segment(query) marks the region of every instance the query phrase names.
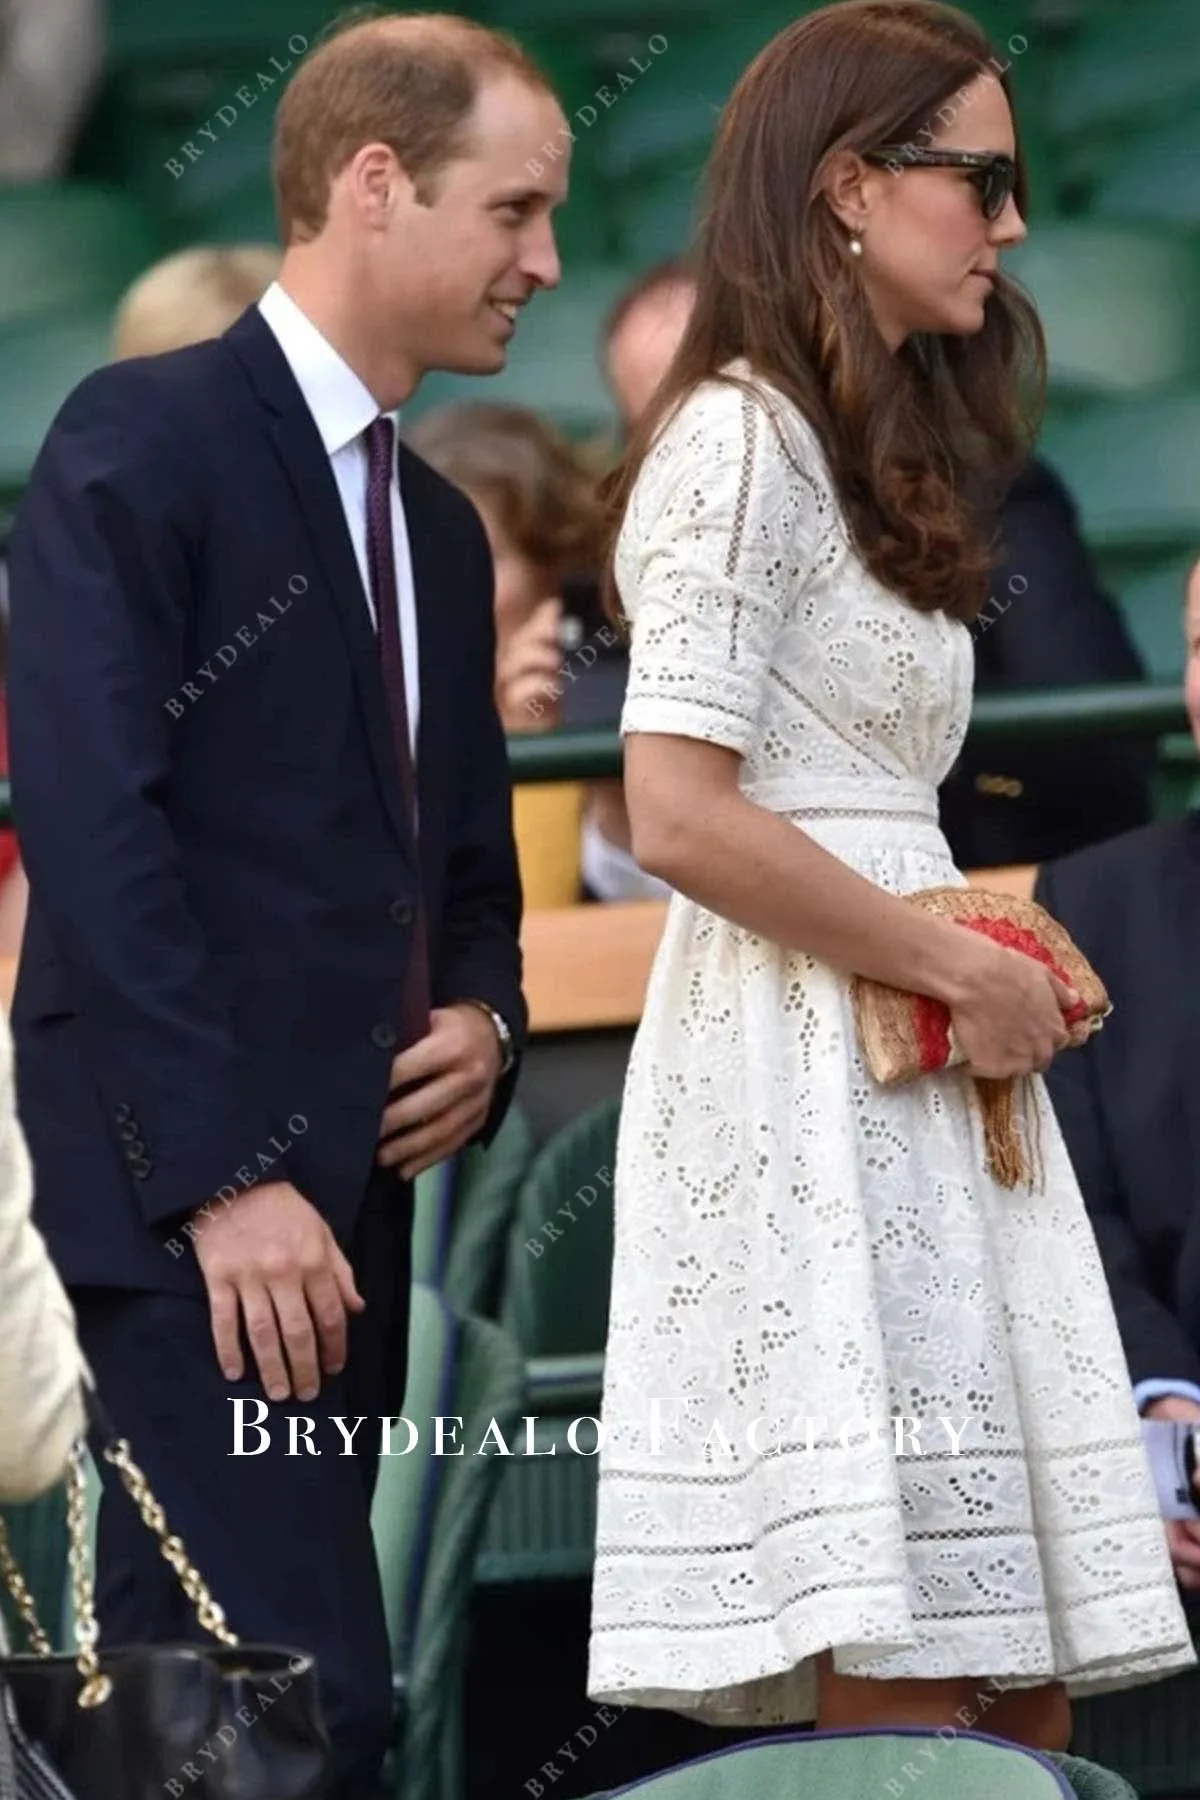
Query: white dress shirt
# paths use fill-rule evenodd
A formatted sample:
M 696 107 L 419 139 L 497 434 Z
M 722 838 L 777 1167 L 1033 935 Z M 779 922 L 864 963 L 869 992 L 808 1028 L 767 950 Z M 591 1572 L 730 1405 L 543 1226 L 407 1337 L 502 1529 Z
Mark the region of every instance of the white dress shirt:
M 279 343 L 317 427 L 332 468 L 361 577 L 365 602 L 376 625 L 367 554 L 366 492 L 368 460 L 363 433 L 381 411 L 369 390 L 291 297 L 275 281 L 259 301 L 259 310 Z M 415 592 L 406 522 L 394 462 L 390 487 L 392 533 L 395 557 L 400 636 L 403 653 L 410 742 L 415 770 L 419 701 L 418 637 Z

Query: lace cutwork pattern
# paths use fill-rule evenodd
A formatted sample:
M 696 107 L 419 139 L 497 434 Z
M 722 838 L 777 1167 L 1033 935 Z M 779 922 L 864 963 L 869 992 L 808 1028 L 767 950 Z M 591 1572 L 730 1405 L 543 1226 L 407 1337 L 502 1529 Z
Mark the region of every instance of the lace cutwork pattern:
M 629 1067 L 615 1174 L 616 1244 L 605 1395 L 589 1691 L 596 1700 L 668 1707 L 722 1723 L 802 1721 L 815 1712 L 815 1655 L 829 1647 L 843 1672 L 878 1677 L 990 1676 L 1019 1686 L 1061 1677 L 1076 1692 L 1149 1680 L 1193 1661 L 1094 1239 L 1043 1088 L 1034 1084 L 1047 1174 L 1043 1194 L 1000 1191 L 988 1181 L 968 1086 L 958 1071 L 886 1092 L 873 1085 L 858 1055 L 846 979 L 803 953 L 784 950 L 674 895 Z M 941 615 L 922 615 L 883 589 L 852 551 L 816 438 L 780 394 L 710 382 L 676 412 L 645 462 L 618 543 L 616 573 L 633 640 L 624 730 L 697 736 L 741 753 L 743 789 L 892 893 L 960 882 L 936 822 L 936 789 L 957 756 L 970 712 L 970 634 Z M 920 1454 L 895 1441 L 894 1417 L 920 1421 Z

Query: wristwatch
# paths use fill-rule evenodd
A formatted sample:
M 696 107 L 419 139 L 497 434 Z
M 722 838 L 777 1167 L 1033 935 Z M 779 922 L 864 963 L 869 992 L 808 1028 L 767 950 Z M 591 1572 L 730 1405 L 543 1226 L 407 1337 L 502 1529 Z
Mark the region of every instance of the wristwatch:
M 511 1031 L 503 1016 L 485 1001 L 469 997 L 460 1002 L 477 1008 L 487 1016 L 495 1031 L 500 1047 L 502 1061 L 499 1075 L 504 1076 L 511 1070 L 515 1061 L 515 1047 Z

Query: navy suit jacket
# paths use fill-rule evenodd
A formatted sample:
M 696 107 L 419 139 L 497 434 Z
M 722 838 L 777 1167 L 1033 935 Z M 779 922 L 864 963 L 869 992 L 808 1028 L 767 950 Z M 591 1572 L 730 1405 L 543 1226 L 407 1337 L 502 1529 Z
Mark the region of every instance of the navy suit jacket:
M 272 332 L 253 308 L 223 338 L 168 355 L 103 368 L 74 391 L 51 428 L 23 499 L 11 543 L 10 730 L 15 819 L 32 890 L 13 1011 L 19 1104 L 36 1171 L 35 1214 L 69 1283 L 201 1292 L 194 1253 L 178 1253 L 179 1227 L 198 1205 L 262 1179 L 288 1178 L 317 1206 L 345 1245 L 370 1176 L 392 1059 L 418 879 L 405 820 L 374 630 L 332 471 L 317 429 Z M 415 573 L 419 647 L 418 799 L 434 1005 L 474 996 L 496 1007 L 523 1043 L 518 884 L 505 739 L 493 703 L 492 565 L 483 527 L 469 501 L 401 444 L 398 471 Z M 491 1139 L 510 1099 L 516 1071 L 500 1084 L 482 1138 Z
M 1133 1382 L 1161 1378 L 1200 1382 L 1200 970 L 1200 814 L 1193 813 L 1145 827 L 1042 868 L 1036 898 L 1065 925 L 1107 985 L 1114 1010 L 1103 1029 L 1082 1048 L 1057 1055 L 1047 1076 L 1048 1087 L 1097 1237 Z
M 976 697 L 1024 690 L 1144 680 L 1144 667 L 1117 605 L 1104 590 L 1080 532 L 1074 501 L 1053 468 L 1035 457 L 1026 464 L 1006 496 L 1000 519 L 1000 545 L 988 602 L 973 628 Z M 1156 758 L 1155 742 L 1087 736 L 1076 739 L 1023 737 L 968 743 L 940 792 L 940 820 L 956 864 L 962 869 L 1043 862 L 1148 823 L 1152 816 L 1151 780 Z

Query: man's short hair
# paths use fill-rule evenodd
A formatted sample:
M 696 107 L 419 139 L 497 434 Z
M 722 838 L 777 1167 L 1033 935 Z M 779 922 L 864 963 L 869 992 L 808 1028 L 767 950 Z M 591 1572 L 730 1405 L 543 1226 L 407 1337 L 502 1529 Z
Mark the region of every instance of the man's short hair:
M 512 37 L 457 15 L 430 13 L 343 17 L 316 43 L 287 86 L 277 112 L 271 169 L 282 243 L 315 237 L 325 225 L 331 182 L 365 144 L 379 141 L 389 146 L 427 204 L 435 195 L 437 176 L 449 162 L 469 151 L 471 116 L 485 76 L 514 75 L 537 91 L 553 94 L 551 82 L 528 54 Z

